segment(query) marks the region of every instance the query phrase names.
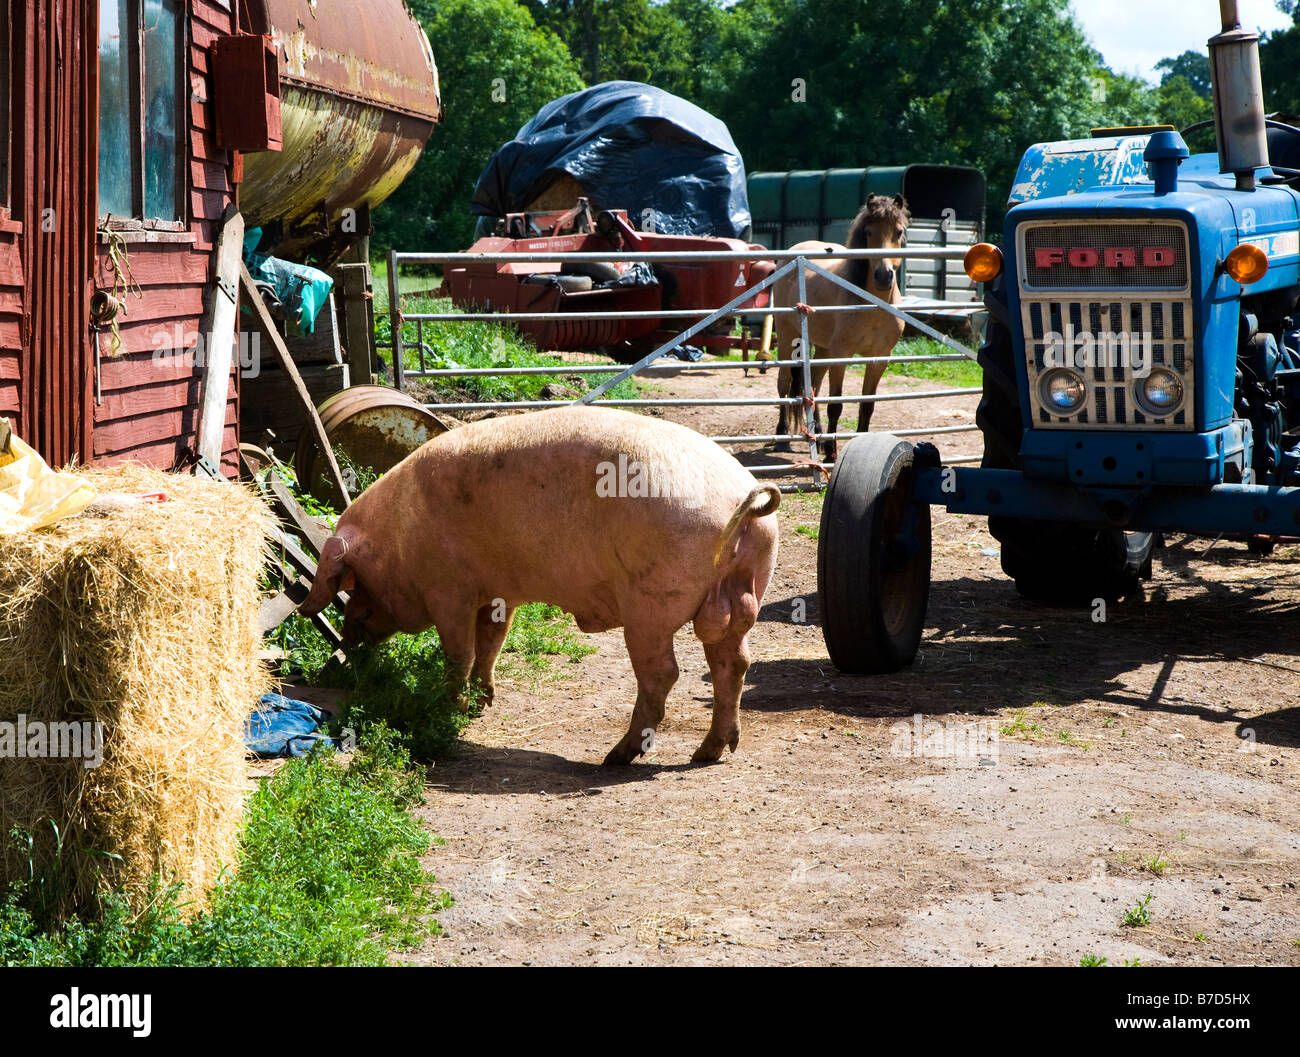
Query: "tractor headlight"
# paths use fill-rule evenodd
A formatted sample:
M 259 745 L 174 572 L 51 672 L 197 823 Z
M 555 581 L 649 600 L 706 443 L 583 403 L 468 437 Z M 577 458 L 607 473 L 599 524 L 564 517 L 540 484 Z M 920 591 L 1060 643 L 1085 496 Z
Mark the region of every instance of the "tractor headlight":
M 1184 395 L 1184 385 L 1178 374 L 1170 369 L 1159 367 L 1152 369 L 1149 375 L 1139 381 L 1136 387 L 1137 401 L 1144 411 L 1157 418 L 1164 418 L 1176 411 L 1183 401 Z
M 1075 371 L 1065 368 L 1054 368 L 1043 375 L 1040 380 L 1040 395 L 1045 406 L 1051 411 L 1059 415 L 1069 415 L 1079 410 L 1086 400 L 1086 386 L 1083 377 Z

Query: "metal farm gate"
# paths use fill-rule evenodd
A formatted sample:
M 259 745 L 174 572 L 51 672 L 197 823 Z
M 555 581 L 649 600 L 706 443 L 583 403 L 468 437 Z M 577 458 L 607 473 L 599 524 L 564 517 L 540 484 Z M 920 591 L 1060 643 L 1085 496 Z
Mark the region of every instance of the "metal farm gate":
M 431 350 L 423 337 L 426 323 L 578 321 L 608 318 L 608 313 L 404 312 L 399 287 L 402 266 L 447 266 L 462 263 L 662 263 L 687 259 L 687 255 L 672 252 L 486 254 L 390 252 L 388 278 L 394 385 L 404 392 L 410 379 L 449 379 L 474 377 L 610 375 L 576 400 L 489 401 L 424 404 L 432 412 L 461 412 L 541 409 L 575 403 L 621 408 L 790 406 L 803 409 L 804 431 L 798 434 L 732 434 L 709 437 L 721 445 L 764 444 L 782 441 L 808 444 L 808 457 L 797 462 L 745 467 L 756 476 L 792 478 L 781 485 L 783 492 L 820 489 L 830 467 L 818 461 L 817 444 L 833 436 L 816 430 L 816 401 L 805 401 L 801 394 L 755 398 L 609 398 L 604 395 L 625 379 L 675 373 L 745 369 L 759 365 L 754 362 L 717 359 L 693 362 L 659 359 L 727 317 L 800 314 L 801 337 L 792 359 L 762 361 L 765 367 L 789 367 L 802 374 L 804 392 L 810 391 L 813 359 L 808 333 L 809 312 L 889 312 L 950 349 L 951 353 L 911 356 L 816 358 L 817 365 L 900 364 L 974 359 L 974 353 L 927 323 L 922 316 L 970 318 L 984 307 L 979 301 L 952 302 L 911 298 L 896 306 L 824 269 L 816 262 L 837 259 L 898 259 L 931 262 L 961 261 L 966 249 L 930 247 L 921 249 L 874 249 L 802 254 L 787 251 L 708 252 L 688 254 L 691 262 L 766 260 L 778 262 L 777 270 L 704 317 L 699 308 L 620 313 L 620 318 L 677 320 L 686 328 L 631 365 L 561 362 L 553 366 L 428 367 Z M 947 388 L 930 391 L 840 396 L 833 402 L 847 404 L 910 400 L 918 401 L 980 393 L 980 388 Z M 843 305 L 808 305 L 806 282 L 809 273 L 819 274 L 856 296 L 855 302 Z M 739 309 L 790 272 L 797 276 L 798 305 Z M 972 424 L 896 431 L 899 436 L 927 436 L 977 431 Z M 945 458 L 945 464 L 975 463 L 979 457 Z M 855 430 L 833 434 L 834 439 L 845 441 L 859 435 Z M 403 334 L 403 324 L 413 325 L 414 341 Z

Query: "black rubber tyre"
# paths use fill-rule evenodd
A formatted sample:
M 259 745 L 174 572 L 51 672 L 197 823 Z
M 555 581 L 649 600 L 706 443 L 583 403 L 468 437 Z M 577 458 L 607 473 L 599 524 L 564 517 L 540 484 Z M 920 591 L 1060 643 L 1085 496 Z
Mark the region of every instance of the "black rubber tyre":
M 921 637 L 928 600 L 931 568 L 931 526 L 929 505 L 911 502 L 914 447 L 889 434 L 871 433 L 856 437 L 845 446 L 835 466 L 823 504 L 818 543 L 818 591 L 823 634 L 833 664 L 843 673 L 880 674 L 897 671 L 913 662 Z
M 1001 543 L 1001 564 L 1004 572 L 1015 581 L 1018 592 L 1027 598 L 1062 605 L 1088 604 L 1099 597 L 1111 602 L 1140 592 L 1140 579 L 1150 578 L 1154 534 L 1110 529 L 1099 530 L 1067 523 L 989 516 L 990 533 Z M 984 438 L 983 468 L 1020 470 L 1020 443 L 1023 430 L 1014 362 L 1014 348 L 1008 324 L 1005 294 L 1001 277 L 985 291 L 990 314 L 985 341 L 977 357 L 983 373 L 983 392 L 975 418 Z

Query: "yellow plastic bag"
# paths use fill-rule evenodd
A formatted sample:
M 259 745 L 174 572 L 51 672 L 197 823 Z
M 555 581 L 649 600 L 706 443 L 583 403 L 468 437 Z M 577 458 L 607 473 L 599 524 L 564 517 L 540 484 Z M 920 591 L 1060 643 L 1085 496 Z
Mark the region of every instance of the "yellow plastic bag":
M 0 450 L 0 537 L 47 526 L 59 520 L 79 514 L 96 498 L 96 491 L 90 484 L 75 475 L 53 471 L 36 452 L 14 435 L 10 435 L 8 452 Z

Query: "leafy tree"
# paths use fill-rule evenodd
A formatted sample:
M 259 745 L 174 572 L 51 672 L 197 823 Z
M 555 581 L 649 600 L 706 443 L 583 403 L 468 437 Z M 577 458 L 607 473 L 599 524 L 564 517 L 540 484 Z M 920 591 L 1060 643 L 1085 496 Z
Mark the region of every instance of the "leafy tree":
M 1158 122 L 1156 95 L 1142 79 L 1125 74 L 1117 74 L 1101 63 L 1098 56 L 1098 66 L 1094 75 L 1090 114 L 1093 127 L 1107 127 L 1149 125 Z
M 731 13 L 739 21 L 734 38 L 748 47 L 716 103 L 752 170 L 874 165 L 924 161 L 973 164 L 986 171 L 995 221 L 1025 146 L 1036 141 L 1083 135 L 1107 113 L 1097 90 L 1098 69 L 1095 56 L 1063 0 L 969 0 L 961 5 L 937 0 L 897 0 L 885 14 L 872 14 L 856 0 L 740 0 Z
M 1155 69 L 1163 71 L 1162 86 L 1179 77 L 1183 78 L 1191 90 L 1207 101 L 1212 99 L 1212 88 L 1210 66 L 1208 55 L 1192 50 L 1187 50 L 1177 56 L 1164 58 L 1157 63 Z
M 1157 118 L 1160 122 L 1170 124 L 1180 130 L 1213 117 L 1213 105 L 1211 99 L 1203 96 L 1187 78 L 1181 75 L 1166 75 L 1155 93 Z M 1213 141 L 1212 133 L 1207 133 L 1209 141 Z
M 415 0 L 409 6 L 424 23 L 439 68 L 444 114 L 416 167 L 393 196 L 376 211 L 374 249 L 378 253 L 394 246 L 414 250 L 461 250 L 471 243 L 475 220 L 468 210 L 475 183 L 492 154 L 547 102 L 584 87 L 576 65 L 565 46 L 554 34 L 537 26 L 526 8 L 510 0 Z
M 1282 0 L 1278 4 L 1279 9 L 1292 16 L 1294 25 L 1267 35 L 1261 43 L 1261 67 L 1266 107 L 1270 110 L 1290 114 L 1300 113 L 1300 5 L 1292 0 Z

